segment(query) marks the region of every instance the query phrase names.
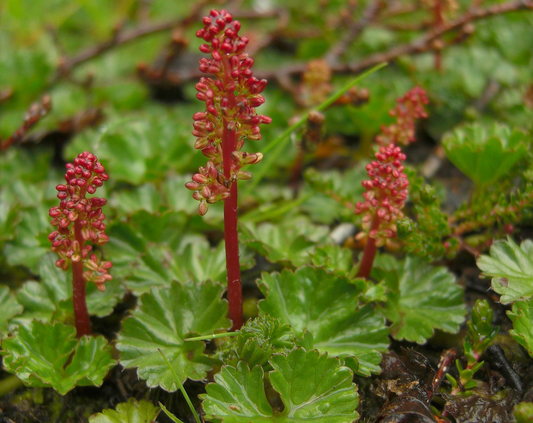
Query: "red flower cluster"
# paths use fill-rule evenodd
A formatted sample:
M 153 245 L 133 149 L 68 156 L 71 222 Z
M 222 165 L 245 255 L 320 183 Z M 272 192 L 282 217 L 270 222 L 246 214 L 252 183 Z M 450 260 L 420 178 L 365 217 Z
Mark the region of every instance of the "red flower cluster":
M 209 16 L 203 19 L 204 27 L 195 34 L 209 43 L 200 45 L 201 52 L 211 54 L 212 59 L 202 58 L 199 67 L 200 71 L 214 76 L 215 78 L 202 77 L 196 86 L 198 99 L 205 102 L 206 111 L 194 114 L 194 134 L 197 138 L 195 148 L 200 149 L 204 155 L 210 159 L 205 167 L 200 167 L 199 172 L 193 176 L 193 181 L 186 184 L 187 189 L 194 191 L 193 198 L 200 201 L 199 210 L 200 215 L 204 215 L 208 209 L 208 204 L 224 200 L 230 196 L 231 185 L 239 179 L 251 179 L 251 174 L 241 170 L 244 165 L 258 163 L 264 156 L 260 153 L 250 154 L 240 151 L 246 139 L 257 140 L 261 138 L 259 124 L 272 122 L 271 118 L 256 113 L 255 108 L 264 103 L 265 99 L 261 94 L 265 88 L 267 81 L 255 78 L 251 69 L 254 62 L 244 51 L 248 42 L 248 38 L 239 36 L 240 23 L 233 20 L 232 16 L 224 10 L 220 11 L 212 10 Z
M 362 184 L 366 191 L 363 195 L 366 201 L 357 203 L 355 214 L 364 214 L 362 221 L 364 230 L 370 238 L 375 239 L 377 247 L 383 245 L 387 238 L 392 238 L 396 236 L 396 230 L 395 221 L 403 215 L 401 211 L 405 203 L 408 192 L 407 187 L 409 183 L 402 164 L 406 157 L 401 151 L 400 147 L 391 144 L 380 149 L 375 155 L 377 160 L 370 163 L 366 167 L 370 180 L 365 180 Z
M 83 277 L 86 282 L 94 282 L 99 290 L 105 291 L 104 282 L 113 278 L 106 272 L 112 266 L 112 262 L 100 261 L 95 254 L 91 254 L 93 246 L 85 244 L 89 241 L 97 245 L 104 245 L 109 239 L 105 232 L 104 216 L 101 207 L 108 203 L 106 199 L 94 197 L 86 199 L 86 194 L 94 194 L 97 188 L 102 186 L 103 182 L 109 180 L 104 168 L 97 160 L 97 156 L 85 151 L 74 160 L 74 164 L 70 163 L 66 165 L 67 171 L 65 175 L 66 185 L 60 184 L 55 188 L 59 191 L 57 196 L 61 201 L 59 207 L 50 208 L 51 225 L 58 227 L 48 238 L 52 243 L 52 251 L 58 253 L 60 258 L 56 263 L 57 267 L 67 270 L 72 263 L 82 262 L 86 270 L 83 273 Z
M 381 126 L 382 133 L 376 137 L 376 142 L 383 146 L 390 144 L 400 144 L 407 145 L 415 140 L 415 130 L 416 120 L 422 118 L 427 118 L 427 113 L 424 106 L 429 103 L 425 91 L 419 87 L 414 87 L 404 96 L 398 99 L 396 108 L 388 113 L 392 116 L 396 118 L 396 123 L 389 126 Z

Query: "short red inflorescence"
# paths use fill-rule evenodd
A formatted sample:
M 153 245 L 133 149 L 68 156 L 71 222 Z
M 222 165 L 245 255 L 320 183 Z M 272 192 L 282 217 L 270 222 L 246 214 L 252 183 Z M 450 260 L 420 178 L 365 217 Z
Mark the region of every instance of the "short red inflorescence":
M 363 195 L 366 201 L 356 203 L 356 214 L 363 214 L 363 234 L 367 234 L 369 238 L 374 239 L 377 247 L 383 245 L 388 238 L 394 238 L 396 234 L 395 221 L 403 216 L 401 210 L 405 203 L 408 193 L 407 188 L 409 183 L 402 164 L 406 157 L 401 151 L 400 147 L 391 144 L 380 149 L 375 155 L 377 160 L 370 163 L 366 167 L 370 180 L 365 180 L 362 184 L 366 191 Z
M 100 291 L 105 291 L 104 283 L 113 277 L 107 272 L 113 263 L 106 261 L 101 261 L 92 251 L 92 244 L 99 245 L 104 245 L 109 239 L 105 232 L 104 216 L 101 207 L 108 203 L 106 199 L 95 197 L 87 198 L 86 194 L 94 194 L 108 177 L 102 164 L 97 161 L 97 157 L 87 151 L 77 156 L 74 162 L 66 165 L 67 171 L 65 175 L 66 183 L 57 186 L 58 193 L 57 197 L 61 200 L 59 207 L 50 208 L 49 214 L 52 219 L 51 224 L 58 229 L 50 234 L 49 239 L 52 243 L 52 251 L 57 252 L 60 256 L 55 265 L 65 271 L 74 263 L 83 263 L 83 278 L 85 282 L 94 282 Z
M 415 87 L 406 94 L 397 100 L 397 107 L 389 112 L 391 116 L 396 117 L 396 123 L 389 126 L 381 126 L 381 134 L 376 137 L 376 142 L 380 145 L 385 146 L 391 144 L 401 144 L 406 145 L 415 141 L 416 119 L 427 118 L 427 113 L 424 106 L 429 103 L 426 93 L 421 87 Z
M 194 114 L 194 134 L 197 138 L 195 145 L 209 160 L 205 167 L 200 167 L 199 171 L 186 186 L 190 190 L 194 191 L 193 198 L 200 201 L 199 214 L 204 216 L 210 204 L 227 199 L 230 195 L 231 185 L 239 179 L 249 179 L 253 176 L 248 172 L 241 170 L 244 165 L 259 163 L 264 156 L 260 153 L 241 152 L 245 139 L 257 140 L 261 138 L 259 125 L 271 123 L 271 118 L 257 114 L 255 108 L 264 103 L 265 98 L 261 95 L 268 81 L 255 78 L 251 69 L 254 62 L 244 51 L 248 41 L 247 37 L 239 37 L 240 22 L 233 19 L 229 12 L 212 10 L 209 15 L 203 19 L 204 27 L 195 34 L 207 42 L 200 46 L 200 51 L 211 55 L 211 59 L 204 58 L 200 59 L 199 70 L 215 78 L 202 77 L 196 85 L 198 99 L 205 102 L 205 111 Z

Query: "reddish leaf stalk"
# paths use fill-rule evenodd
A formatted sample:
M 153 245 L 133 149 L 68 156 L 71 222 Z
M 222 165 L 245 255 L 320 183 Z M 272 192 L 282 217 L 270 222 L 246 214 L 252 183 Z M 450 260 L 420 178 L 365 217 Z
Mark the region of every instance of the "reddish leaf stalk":
M 108 273 L 108 269 L 112 267 L 112 262 L 100 261 L 96 254 L 90 254 L 93 247 L 86 242 L 91 242 L 97 245 L 104 245 L 109 239 L 105 233 L 104 215 L 101 209 L 107 201 L 99 197 L 86 198 L 87 193 L 93 194 L 108 178 L 104 168 L 91 153 L 85 152 L 77 156 L 74 162 L 66 164 L 67 170 L 65 175 L 66 185 L 60 184 L 55 188 L 59 191 L 57 196 L 61 201 L 59 207 L 51 208 L 49 214 L 52 219 L 51 224 L 57 227 L 56 231 L 52 232 L 48 238 L 52 243 L 52 251 L 57 252 L 60 257 L 56 262 L 57 267 L 67 271 L 72 264 L 73 286 L 73 304 L 77 334 L 78 337 L 91 334 L 91 327 L 86 302 L 86 282 L 94 282 L 99 290 L 105 291 L 104 283 L 113 278 Z
M 233 323 L 232 330 L 238 330 L 242 325 L 242 293 L 240 271 L 237 224 L 237 181 L 250 179 L 252 175 L 248 172 L 241 170 L 245 165 L 258 163 L 263 158 L 263 154 L 241 152 L 245 139 L 256 140 L 261 139 L 259 124 L 272 122 L 270 118 L 256 113 L 254 109 L 264 103 L 264 98 L 261 94 L 266 85 L 266 81 L 255 78 L 251 69 L 253 61 L 244 51 L 248 42 L 248 38 L 239 36 L 240 23 L 224 10 L 220 11 L 212 10 L 209 15 L 203 19 L 204 27 L 195 34 L 207 43 L 200 45 L 200 52 L 211 54 L 211 59 L 201 58 L 199 68 L 201 72 L 214 76 L 214 78 L 202 77 L 196 86 L 198 99 L 205 102 L 205 112 L 196 113 L 193 117 L 194 123 L 193 135 L 197 137 L 195 148 L 200 149 L 209 160 L 185 187 L 193 192 L 193 198 L 200 202 L 198 210 L 202 216 L 208 212 L 208 205 L 224 200 L 224 225 L 228 290 L 229 315 Z

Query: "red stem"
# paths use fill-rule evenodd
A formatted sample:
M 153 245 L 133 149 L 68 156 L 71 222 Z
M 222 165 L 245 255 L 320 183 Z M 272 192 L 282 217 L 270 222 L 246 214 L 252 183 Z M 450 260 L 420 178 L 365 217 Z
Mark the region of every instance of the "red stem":
M 83 263 L 81 260 L 76 262 L 72 262 L 73 280 L 73 304 L 75 319 L 77 333 L 77 337 L 79 338 L 85 335 L 91 335 L 92 332 L 86 302 L 86 283 L 83 277 Z M 81 227 L 78 221 L 74 221 L 75 237 L 79 244 L 82 248 L 84 241 L 81 232 Z
M 231 182 L 230 197 L 224 200 L 224 228 L 226 259 L 228 292 L 229 313 L 229 317 L 232 321 L 232 326 L 231 331 L 235 331 L 241 328 L 243 323 L 242 310 L 242 288 L 240 270 L 239 252 L 237 222 L 238 199 L 237 186 L 237 181 Z M 231 171 L 233 163 L 232 153 L 236 148 L 236 133 L 235 128 L 229 128 L 229 119 L 223 118 L 223 133 L 222 142 L 224 175 L 228 181 L 231 181 Z M 225 78 L 227 85 L 231 80 L 231 68 L 226 58 L 224 58 Z M 235 97 L 233 92 L 229 91 L 226 93 L 229 101 L 229 109 L 235 108 Z
M 375 238 L 368 237 L 359 269 L 356 277 L 360 277 L 368 279 L 369 278 L 375 256 L 377 251 L 376 242 Z M 380 219 L 376 214 L 373 219 L 371 227 L 369 233 L 374 230 L 379 229 Z

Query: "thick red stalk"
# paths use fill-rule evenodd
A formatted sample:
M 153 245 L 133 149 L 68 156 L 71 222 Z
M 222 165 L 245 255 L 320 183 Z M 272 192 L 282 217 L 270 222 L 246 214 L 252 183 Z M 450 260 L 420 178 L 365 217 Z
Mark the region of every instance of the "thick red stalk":
M 237 182 L 232 185 L 230 192 L 231 196 L 224 201 L 224 227 L 226 259 L 228 291 L 229 317 L 232 321 L 232 331 L 240 329 L 243 323 L 242 310 L 242 290 L 240 270 L 239 253 L 237 225 Z
M 83 276 L 83 262 L 80 260 L 72 263 L 73 285 L 73 305 L 77 335 L 78 338 L 87 335 L 91 335 L 92 330 L 86 303 L 86 282 Z M 81 226 L 77 220 L 74 224 L 75 233 L 75 237 L 81 246 L 84 241 L 81 232 Z
M 368 279 L 369 278 L 375 256 L 377 251 L 376 240 L 375 238 L 368 237 L 366 245 L 363 253 L 363 257 L 356 277 L 360 277 Z M 376 214 L 373 219 L 370 231 L 371 232 L 378 229 L 380 224 L 380 219 Z
M 230 196 L 224 200 L 224 227 L 228 291 L 229 317 L 232 321 L 232 331 L 239 330 L 243 324 L 242 309 L 242 288 L 240 271 L 240 267 L 237 224 L 238 220 L 237 212 L 238 208 L 238 192 L 237 181 L 231 181 Z M 233 163 L 232 153 L 236 150 L 236 132 L 235 127 L 230 127 L 230 121 L 224 117 L 224 123 L 222 143 L 224 176 L 230 182 Z M 224 79 L 226 84 L 232 84 L 232 79 L 230 74 L 231 70 L 230 65 L 226 57 L 223 57 L 222 62 L 224 66 Z M 226 93 L 230 109 L 235 108 L 235 98 L 234 93 L 228 90 Z

